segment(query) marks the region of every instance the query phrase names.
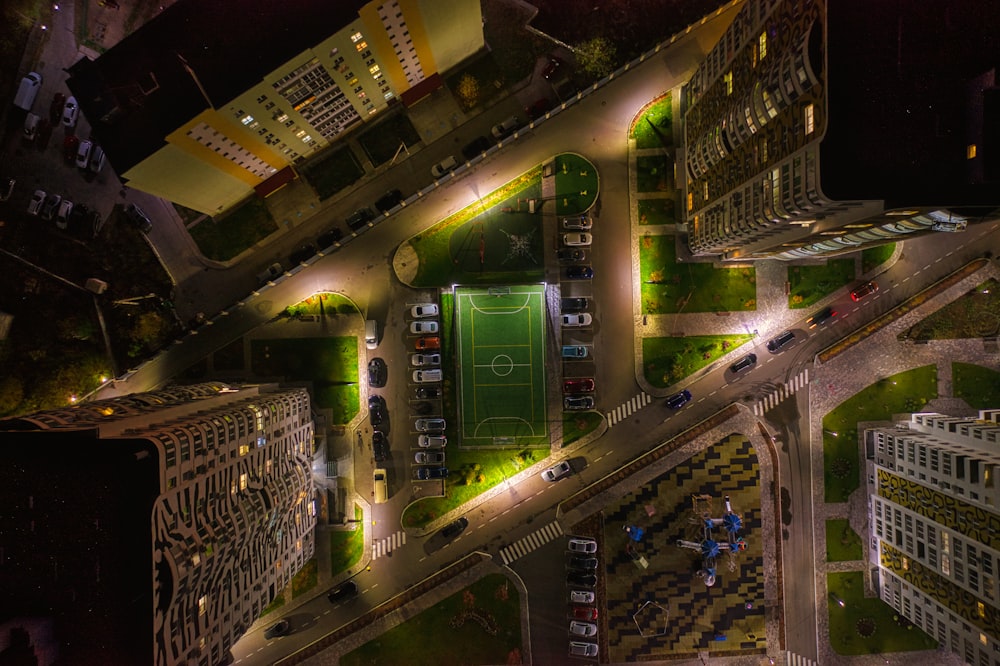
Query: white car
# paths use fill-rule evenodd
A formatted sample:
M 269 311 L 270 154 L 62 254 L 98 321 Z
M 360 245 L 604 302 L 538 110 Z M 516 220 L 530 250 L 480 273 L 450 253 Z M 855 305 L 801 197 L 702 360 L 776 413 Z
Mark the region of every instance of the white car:
M 411 365 L 418 367 L 432 365 L 440 365 L 441 361 L 441 355 L 437 353 L 427 354 L 416 353 L 411 355 Z
M 594 602 L 595 598 L 594 592 L 590 591 L 576 590 L 571 590 L 569 597 L 571 603 L 582 604 L 591 604 Z
M 65 127 L 70 128 L 74 127 L 76 125 L 79 113 L 79 108 L 75 97 L 71 96 L 65 103 L 63 110 L 62 123 Z
M 563 234 L 562 239 L 563 244 L 568 247 L 589 246 L 592 244 L 592 234 L 587 232 L 574 232 Z
M 427 370 L 414 370 L 412 374 L 413 382 L 416 383 L 432 383 L 441 382 L 443 377 L 441 369 L 429 369 Z
M 567 547 L 570 552 L 590 554 L 596 553 L 597 549 L 597 545 L 595 540 L 588 538 L 570 538 Z
M 569 327 L 573 327 L 588 326 L 592 324 L 593 319 L 591 313 L 573 313 L 571 314 L 565 314 L 561 315 L 561 320 L 562 326 Z
M 47 195 L 43 190 L 36 190 L 32 196 L 27 209 L 28 215 L 38 216 L 40 212 Z
M 447 438 L 443 435 L 431 435 L 423 434 L 418 437 L 418 446 L 425 448 L 442 448 L 446 446 L 447 442 Z
M 550 482 L 554 482 L 563 477 L 571 474 L 572 469 L 568 462 L 564 461 L 545 470 L 541 474 L 541 478 L 546 481 Z
M 598 656 L 598 646 L 597 644 L 578 641 L 570 641 L 569 646 L 569 656 L 588 657 L 594 657 Z
M 566 230 L 572 230 L 587 231 L 592 228 L 592 219 L 587 216 L 580 216 L 572 218 L 564 218 L 562 222 L 562 228 Z
M 440 179 L 446 174 L 452 171 L 458 167 L 458 162 L 454 156 L 449 156 L 432 167 L 432 176 L 436 179 Z
M 438 304 L 428 303 L 412 305 L 411 312 L 412 317 L 417 318 L 436 317 L 439 313 L 439 309 Z
M 68 220 L 74 206 L 73 202 L 67 199 L 63 199 L 58 209 L 55 222 L 57 228 L 64 230 L 68 228 Z
M 446 457 L 444 451 L 420 451 L 415 454 L 414 459 L 416 464 L 437 464 L 439 465 L 444 463 Z
M 76 158 L 76 167 L 83 169 L 87 169 L 93 144 L 90 140 L 84 140 L 79 143 Z
M 438 333 L 439 326 L 437 321 L 428 321 L 423 320 L 419 321 L 413 321 L 410 325 L 410 333 L 416 335 L 434 334 Z
M 574 636 L 589 637 L 595 636 L 597 632 L 597 627 L 594 623 L 575 621 L 571 621 L 569 627 L 569 633 Z

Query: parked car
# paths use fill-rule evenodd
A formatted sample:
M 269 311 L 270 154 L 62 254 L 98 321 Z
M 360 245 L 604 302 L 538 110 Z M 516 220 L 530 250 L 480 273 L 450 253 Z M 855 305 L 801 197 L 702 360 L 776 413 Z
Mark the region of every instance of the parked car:
M 446 426 L 446 420 L 442 418 L 420 418 L 415 421 L 415 429 L 419 432 L 436 432 L 445 430 Z
M 593 621 L 598 619 L 598 613 L 597 608 L 585 606 L 577 606 L 572 609 L 572 615 L 573 619 L 584 621 Z
M 264 633 L 264 638 L 269 640 L 275 638 L 287 635 L 290 631 L 290 623 L 287 619 L 283 619 L 266 629 Z
M 565 63 L 561 58 L 554 56 L 550 56 L 547 64 L 543 71 L 544 78 L 551 79 L 556 75 Z
M 434 334 L 438 333 L 439 325 L 437 321 L 431 321 L 424 320 L 420 321 L 413 321 L 410 325 L 410 333 L 415 335 Z
M 594 275 L 593 269 L 590 266 L 576 265 L 567 267 L 565 274 L 568 279 L 592 279 Z
M 256 277 L 258 284 L 263 284 L 272 281 L 283 273 L 283 269 L 280 263 L 275 262 L 263 270 L 257 273 Z
M 575 621 L 571 621 L 569 627 L 569 633 L 574 636 L 589 637 L 595 636 L 597 632 L 597 627 L 594 623 Z
M 594 397 L 588 396 L 566 396 L 564 399 L 564 409 L 571 411 L 593 409 L 595 405 Z
M 688 390 L 684 389 L 677 393 L 668 397 L 666 400 L 667 407 L 674 409 L 679 409 L 691 401 L 692 395 Z
M 462 148 L 462 153 L 466 160 L 470 160 L 474 158 L 489 149 L 494 144 L 484 136 L 478 136 Z
M 40 116 L 33 113 L 28 113 L 25 118 L 23 128 L 23 132 L 25 140 L 30 142 L 34 141 L 38 133 L 39 125 L 41 120 Z
M 592 229 L 592 219 L 588 216 L 580 216 L 576 217 L 563 219 L 561 228 L 567 230 L 575 230 L 586 231 Z
M 425 370 L 414 370 L 412 376 L 414 383 L 432 383 L 441 382 L 443 377 L 441 369 L 429 369 Z
M 376 388 L 380 388 L 385 386 L 387 381 L 387 367 L 385 361 L 381 358 L 377 357 L 371 359 L 368 364 L 368 378 L 370 386 Z
M 516 116 L 510 116 L 509 118 L 495 125 L 491 128 L 491 135 L 498 140 L 502 139 L 514 132 L 517 128 L 519 123 Z
M 572 327 L 591 326 L 593 319 L 591 313 L 574 313 L 570 314 L 561 314 L 561 324 L 565 327 Z
M 579 261 L 585 261 L 587 256 L 585 250 L 573 247 L 561 247 L 556 251 L 557 260 L 562 262 Z
M 63 109 L 62 120 L 63 125 L 68 128 L 73 128 L 77 123 L 79 112 L 79 108 L 75 97 L 70 96 L 66 101 Z
M 810 329 L 814 328 L 825 323 L 836 316 L 837 312 L 831 307 L 827 307 L 812 315 L 807 321 Z
M 569 394 L 590 393 L 595 391 L 595 382 L 593 378 L 571 378 L 565 380 L 563 386 L 563 392 Z
M 442 537 L 443 536 L 450 539 L 459 535 L 468 525 L 468 519 L 464 517 L 460 517 L 441 530 Z
M 55 217 L 60 203 L 63 198 L 59 195 L 50 193 L 46 197 L 41 209 L 41 218 L 48 221 L 52 221 Z
M 414 344 L 416 351 L 439 350 L 440 348 L 440 337 L 425 336 L 417 339 Z
M 795 337 L 794 331 L 786 330 L 774 338 L 773 338 L 766 343 L 766 347 L 772 354 L 777 352 L 791 342 Z
M 553 106 L 552 101 L 544 97 L 536 100 L 531 104 L 525 108 L 525 113 L 529 119 L 534 120 L 546 114 Z
M 149 219 L 143 211 L 135 203 L 128 203 L 124 210 L 126 217 L 134 226 L 144 233 L 149 233 L 152 229 L 152 225 Z
M 567 584 L 592 588 L 596 586 L 596 575 L 577 571 L 571 571 L 567 573 Z
M 423 434 L 418 436 L 418 446 L 425 448 L 444 448 L 447 443 L 447 438 L 443 435 L 433 435 Z
M 445 175 L 458 167 L 458 162 L 454 156 L 449 156 L 432 167 L 432 175 L 435 179 L 439 179 Z
M 852 300 L 856 302 L 861 300 L 867 296 L 876 293 L 879 289 L 877 284 L 873 281 L 869 281 L 852 290 L 850 293 Z
M 755 354 L 751 353 L 744 356 L 732 364 L 731 364 L 730 369 L 732 373 L 737 374 L 751 369 L 757 363 L 757 357 Z
M 592 591 L 576 590 L 571 590 L 569 594 L 570 602 L 575 603 L 589 604 L 595 602 L 595 596 Z
M 416 476 L 418 480 L 441 479 L 447 478 L 449 474 L 448 468 L 444 467 L 433 468 L 429 467 L 421 467 L 417 469 Z
M 11 197 L 15 186 L 16 180 L 10 177 L 0 178 L 0 201 L 8 201 Z
M 335 602 L 344 599 L 356 596 L 358 592 L 358 587 L 356 582 L 352 581 L 347 581 L 332 589 L 327 593 L 327 597 L 330 602 Z
M 399 189 L 393 189 L 388 191 L 377 199 L 375 203 L 376 210 L 385 213 L 394 208 L 404 201 L 404 197 Z
M 419 318 L 434 317 L 439 315 L 439 308 L 437 304 L 429 303 L 424 303 L 422 304 L 417 304 L 411 307 L 411 316 L 415 318 Z
M 90 155 L 93 145 L 90 140 L 84 140 L 80 142 L 77 151 L 76 160 L 76 167 L 83 169 L 87 169 L 89 162 Z
M 590 570 L 596 570 L 598 566 L 598 559 L 593 557 L 588 557 L 584 555 L 572 555 L 569 559 L 569 566 L 572 568 Z
M 417 415 L 426 416 L 434 413 L 436 409 L 433 403 L 426 401 L 420 401 L 411 406 L 413 410 Z
M 387 417 L 387 406 L 384 398 L 377 395 L 373 395 L 368 398 L 369 418 L 370 422 L 373 427 L 382 424 Z
M 597 544 L 595 540 L 590 538 L 572 537 L 568 540 L 567 549 L 571 552 L 575 553 L 592 554 L 597 552 Z
M 578 359 L 589 357 L 589 351 L 587 347 L 583 345 L 563 345 L 561 348 L 561 358 Z
M 582 311 L 587 309 L 590 301 L 586 298 L 580 297 L 563 297 L 561 300 L 561 312 L 565 313 Z
M 554 482 L 572 473 L 572 469 L 570 465 L 567 461 L 563 461 L 543 471 L 540 475 L 543 480 L 549 482 Z
M 295 250 L 289 257 L 290 264 L 293 266 L 304 263 L 316 255 L 317 251 L 315 246 L 310 243 L 308 243 Z
M 374 430 L 372 434 L 372 442 L 374 458 L 376 462 L 383 462 L 389 457 L 389 444 L 387 436 L 382 430 Z
M 440 465 L 445 462 L 445 453 L 442 451 L 418 451 L 414 456 L 415 464 L 433 464 Z
M 64 156 L 65 161 L 71 163 L 75 161 L 79 144 L 79 138 L 75 135 L 66 135 L 63 142 Z
M 39 189 L 34 192 L 27 208 L 27 214 L 34 216 L 38 216 L 47 197 L 47 193 Z
M 58 124 L 61 120 L 66 100 L 65 95 L 60 92 L 56 92 L 50 105 L 50 112 L 49 119 L 52 124 Z
M 69 225 L 69 219 L 74 206 L 73 202 L 67 199 L 63 199 L 59 206 L 55 219 L 56 227 L 63 230 L 67 229 Z
M 368 207 L 362 207 L 354 211 L 345 221 L 347 226 L 351 229 L 355 231 L 363 227 L 375 218 L 374 214 Z
M 580 657 L 598 657 L 598 645 L 594 643 L 583 642 L 579 641 L 570 641 L 569 646 L 569 656 Z
M 341 229 L 337 228 L 333 228 L 325 232 L 317 237 L 317 244 L 322 250 L 332 246 L 343 238 L 343 233 Z
M 592 243 L 592 234 L 585 232 L 573 232 L 571 233 L 566 233 L 562 235 L 562 243 L 566 246 L 572 247 L 579 246 L 590 246 Z
M 439 387 L 429 387 L 421 386 L 416 389 L 416 397 L 423 399 L 432 399 L 441 397 L 441 392 Z
M 411 365 L 416 367 L 440 365 L 441 361 L 441 355 L 438 353 L 425 354 L 421 353 L 411 354 Z
M 103 169 L 106 161 L 106 157 L 102 147 L 95 144 L 92 149 L 88 169 L 92 174 L 99 174 Z

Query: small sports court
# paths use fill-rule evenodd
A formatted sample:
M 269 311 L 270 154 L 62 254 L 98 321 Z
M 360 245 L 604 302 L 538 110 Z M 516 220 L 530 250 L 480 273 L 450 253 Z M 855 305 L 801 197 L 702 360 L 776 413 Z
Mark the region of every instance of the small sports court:
M 513 285 L 487 288 L 455 288 L 457 349 L 462 445 L 467 446 L 548 446 L 545 387 L 545 351 L 546 327 L 545 290 L 543 285 Z

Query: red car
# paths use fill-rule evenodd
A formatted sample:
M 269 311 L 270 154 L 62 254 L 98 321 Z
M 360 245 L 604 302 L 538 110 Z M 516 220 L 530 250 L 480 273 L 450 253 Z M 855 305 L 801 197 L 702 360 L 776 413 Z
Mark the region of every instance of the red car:
M 440 349 L 440 337 L 432 337 L 426 336 L 417 339 L 415 342 L 415 348 L 417 351 L 436 350 Z
M 593 378 L 573 378 L 564 381 L 563 391 L 568 394 L 589 393 L 595 391 L 595 382 Z
M 543 78 L 550 79 L 554 76 L 564 63 L 563 60 L 555 56 L 551 56 L 543 72 Z
M 75 135 L 66 135 L 64 142 L 64 157 L 67 162 L 75 162 L 77 154 L 77 150 L 79 145 L 79 138 Z
M 577 620 L 592 621 L 598 619 L 598 613 L 597 608 L 581 606 L 577 606 L 573 608 L 572 618 Z
M 870 281 L 862 285 L 861 285 L 850 292 L 851 299 L 856 302 L 861 300 L 867 296 L 876 293 L 878 290 L 878 286 L 874 281 Z

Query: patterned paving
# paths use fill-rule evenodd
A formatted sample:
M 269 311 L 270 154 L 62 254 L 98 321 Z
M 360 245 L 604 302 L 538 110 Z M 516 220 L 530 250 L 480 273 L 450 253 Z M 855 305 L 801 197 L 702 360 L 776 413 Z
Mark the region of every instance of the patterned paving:
M 553 521 L 536 531 L 511 545 L 501 549 L 500 554 L 504 566 L 521 557 L 560 536 L 564 534 L 563 530 L 557 521 Z
M 608 422 L 609 427 L 623 420 L 640 409 L 651 403 L 653 398 L 649 394 L 642 392 L 613 410 L 605 414 Z
M 387 556 L 395 549 L 400 547 L 406 543 L 406 532 L 399 530 L 390 536 L 373 543 L 372 556 L 372 561 L 381 556 Z
M 798 375 L 781 386 L 754 406 L 754 415 L 761 416 L 766 412 L 775 407 L 786 398 L 796 393 L 796 391 L 803 388 L 808 384 L 809 370 L 807 368 Z
M 607 562 L 605 628 L 612 662 L 632 662 L 712 651 L 763 650 L 766 646 L 764 623 L 764 586 L 757 456 L 750 443 L 740 435 L 733 435 L 687 460 L 605 510 L 605 558 Z M 730 496 L 734 512 L 743 517 L 743 535 L 750 546 L 731 559 L 725 552 L 717 560 L 716 585 L 709 587 L 695 574 L 702 565 L 701 554 L 675 546 L 678 539 L 702 541 L 702 509 L 717 519 L 723 515 L 725 495 Z M 644 627 L 645 638 L 639 634 L 633 614 L 645 601 L 654 601 L 668 609 L 669 619 L 664 634 L 651 635 L 664 628 Z M 623 531 L 628 524 L 644 528 L 646 532 L 641 542 L 631 545 Z M 627 549 L 630 545 L 648 562 L 647 569 L 637 566 Z M 692 496 L 705 495 L 697 514 L 693 509 Z M 716 530 L 716 540 L 726 541 L 726 533 Z

